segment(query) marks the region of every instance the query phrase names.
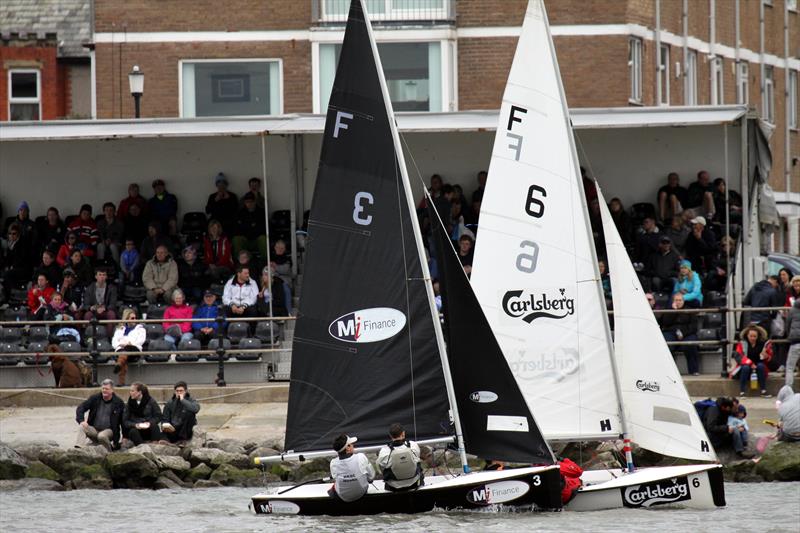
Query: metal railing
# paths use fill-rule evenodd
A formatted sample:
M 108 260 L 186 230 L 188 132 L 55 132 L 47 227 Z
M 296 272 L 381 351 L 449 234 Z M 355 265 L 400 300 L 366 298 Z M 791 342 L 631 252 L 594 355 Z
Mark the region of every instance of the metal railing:
M 375 23 L 411 23 L 416 24 L 453 23 L 456 17 L 456 0 L 363 0 L 371 21 Z M 312 14 L 312 24 L 333 24 L 340 25 L 346 22 L 350 4 L 350 0 L 311 0 Z

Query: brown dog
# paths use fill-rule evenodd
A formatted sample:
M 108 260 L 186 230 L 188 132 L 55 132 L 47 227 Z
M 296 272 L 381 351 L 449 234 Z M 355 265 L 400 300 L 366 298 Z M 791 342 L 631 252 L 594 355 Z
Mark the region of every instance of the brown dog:
M 83 376 L 77 364 L 64 355 L 57 355 L 62 352 L 58 345 L 51 344 L 46 347 L 46 352 L 50 354 L 48 357 L 51 363 L 51 367 L 57 388 L 77 388 L 85 386 L 83 382 Z

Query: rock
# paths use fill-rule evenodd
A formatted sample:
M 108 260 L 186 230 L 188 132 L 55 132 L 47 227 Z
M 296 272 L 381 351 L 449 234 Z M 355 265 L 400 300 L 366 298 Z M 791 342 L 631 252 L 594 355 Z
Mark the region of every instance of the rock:
M 149 446 L 153 454 L 157 456 L 181 456 L 181 448 L 174 444 L 167 444 L 149 443 Z
M 105 465 L 111 477 L 114 482 L 115 486 L 129 488 L 150 488 L 158 477 L 158 468 L 155 463 L 143 455 L 126 452 L 110 453 L 105 460 Z
M 247 455 L 241 454 L 236 454 L 225 452 L 223 454 L 215 456 L 212 460 L 210 466 L 215 469 L 221 465 L 228 464 L 241 469 L 250 469 L 257 468 Z
M 29 461 L 39 461 L 39 455 L 43 449 L 58 448 L 58 444 L 54 441 L 21 441 L 23 442 L 16 443 L 12 445 L 15 451 Z
M 166 470 L 161 472 L 159 477 L 163 477 L 168 479 L 175 483 L 179 486 L 183 488 L 191 488 L 193 482 L 184 481 L 174 472 L 170 470 Z
M 284 437 L 282 436 L 280 437 L 276 437 L 262 441 L 259 445 L 263 447 L 271 448 L 281 452 L 286 451 L 283 445 L 284 441 Z
M 244 448 L 244 453 L 248 455 L 257 448 L 261 447 L 259 442 L 252 439 L 247 439 L 241 444 Z M 266 448 L 268 446 L 263 446 Z
M 17 479 L 24 478 L 28 465 L 27 461 L 19 454 L 14 450 L 4 443 L 0 443 L 0 479 Z
M 188 459 L 193 467 L 201 463 L 204 463 L 210 465 L 215 457 L 225 454 L 223 450 L 211 448 L 196 448 L 191 450 L 191 451 Z
M 274 463 L 270 465 L 265 465 L 268 469 L 271 474 L 275 476 L 279 479 L 283 481 L 287 481 L 292 473 L 292 469 L 286 465 L 282 463 Z
M 256 457 L 261 457 L 274 456 L 279 455 L 279 452 L 272 448 L 264 447 L 259 446 L 251 450 L 248 454 L 248 456 L 251 461 Z
M 219 482 L 211 480 L 200 479 L 194 483 L 193 488 L 217 488 L 223 486 Z
M 62 478 L 58 472 L 46 465 L 40 461 L 36 460 L 30 462 L 26 473 L 26 477 L 31 478 L 47 479 L 54 481 L 61 481 Z
M 330 460 L 325 458 L 316 458 L 318 459 L 309 460 L 298 463 L 294 463 L 290 479 L 294 481 L 304 481 L 314 478 L 309 474 L 313 474 L 319 477 L 324 477 L 329 474 L 330 464 Z M 321 472 L 327 472 L 327 474 L 321 475 L 317 475 Z
M 756 463 L 749 459 L 744 460 L 739 460 L 728 463 L 723 466 L 723 474 L 725 481 L 732 482 L 759 482 L 764 480 L 759 476 L 755 472 Z
M 179 489 L 183 486 L 179 484 L 172 479 L 165 476 L 159 476 L 156 480 L 153 486 L 154 489 Z
M 779 441 L 772 444 L 767 448 L 756 466 L 756 472 L 767 481 L 800 481 L 800 443 L 792 443 Z
M 190 470 L 191 466 L 189 462 L 178 456 L 155 456 L 155 462 L 159 469 L 160 470 L 167 470 L 172 471 L 182 476 Z
M 110 453 L 104 446 L 100 445 L 94 445 L 81 448 L 73 448 L 75 455 L 82 455 L 89 458 L 95 462 L 102 462 L 105 457 Z
M 94 464 L 81 467 L 76 476 L 72 481 L 73 488 L 78 489 L 91 489 L 108 490 L 113 488 L 113 483 L 109 474 L 103 466 L 99 464 Z
M 196 466 L 192 468 L 188 471 L 184 477 L 186 481 L 192 482 L 200 480 L 205 480 L 209 477 L 213 470 L 207 465 L 203 463 L 201 463 Z
M 225 486 L 236 486 L 251 487 L 264 485 L 265 480 L 264 476 L 259 470 L 245 469 L 240 469 L 230 464 L 223 464 L 216 469 L 210 476 L 210 480 L 216 481 Z M 277 481 L 280 479 L 270 474 L 266 474 L 270 481 Z
M 45 491 L 64 491 L 66 488 L 56 481 L 38 478 L 24 478 L 26 479 L 4 480 L 0 480 L 0 493 L 8 491 L 28 490 Z
M 220 449 L 229 453 L 236 454 L 246 454 L 245 449 L 242 442 L 236 439 L 223 439 L 219 440 L 211 440 L 207 441 L 205 447 L 209 448 Z
M 57 448 L 47 449 L 43 449 L 40 453 L 40 461 L 60 474 L 62 480 L 69 480 L 75 478 L 82 467 L 88 465 L 96 464 L 103 461 L 101 454 L 109 455 L 103 446 L 97 447 L 63 450 Z M 97 452 L 94 448 L 101 448 L 104 452 Z

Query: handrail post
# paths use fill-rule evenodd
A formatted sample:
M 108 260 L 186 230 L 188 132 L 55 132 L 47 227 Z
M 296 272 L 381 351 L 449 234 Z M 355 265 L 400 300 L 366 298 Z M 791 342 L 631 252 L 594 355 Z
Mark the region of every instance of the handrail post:
M 99 353 L 97 345 L 98 329 L 99 324 L 97 318 L 93 315 L 91 320 L 91 324 L 93 333 L 90 349 L 90 353 L 92 364 L 92 387 L 98 387 L 98 365 Z
M 225 354 L 223 326 L 224 326 L 224 316 L 217 316 L 216 321 L 218 326 L 217 331 L 217 337 L 218 343 L 216 351 L 218 358 L 218 370 L 216 382 L 218 387 L 225 387 L 226 383 L 224 377 L 224 358 Z

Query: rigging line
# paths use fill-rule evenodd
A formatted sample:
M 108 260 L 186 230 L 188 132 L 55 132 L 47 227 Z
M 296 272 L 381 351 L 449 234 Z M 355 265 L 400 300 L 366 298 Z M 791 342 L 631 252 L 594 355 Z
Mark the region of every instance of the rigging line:
M 404 143 L 405 147 L 404 153 L 409 155 L 416 171 L 419 181 L 423 187 L 424 192 L 428 190 L 428 189 L 424 182 L 419 168 L 407 142 L 404 135 L 398 129 L 398 133 L 400 140 Z M 425 196 L 428 197 L 427 193 Z

